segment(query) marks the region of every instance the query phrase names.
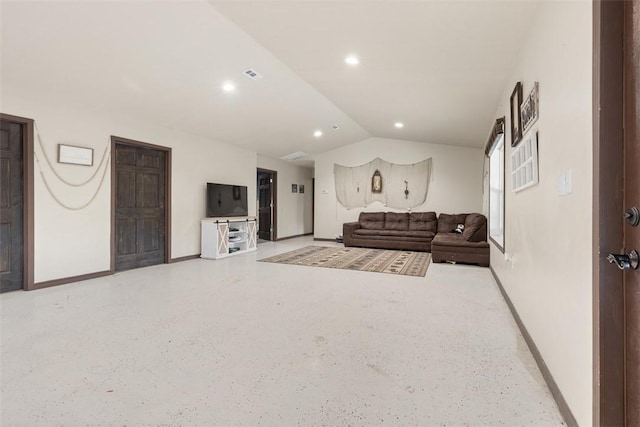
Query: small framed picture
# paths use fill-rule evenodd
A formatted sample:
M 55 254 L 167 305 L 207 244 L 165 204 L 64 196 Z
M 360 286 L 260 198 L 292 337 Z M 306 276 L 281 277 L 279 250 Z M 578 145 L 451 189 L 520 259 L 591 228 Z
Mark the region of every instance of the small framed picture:
M 89 166 L 93 166 L 93 149 L 90 148 L 74 146 L 62 144 L 58 144 L 58 163 L 62 163 L 78 165 Z
M 522 138 L 522 132 L 521 109 L 520 109 L 522 102 L 522 82 L 517 82 L 512 94 L 510 98 L 510 107 L 511 129 L 511 146 L 514 147 L 519 143 Z
M 535 122 L 537 122 L 539 109 L 538 104 L 538 82 L 534 82 L 534 86 L 529 95 L 522 104 L 521 109 L 522 130 L 522 134 L 525 135 Z
M 300 184 L 298 187 L 299 191 L 299 193 L 304 193 L 304 185 Z
M 297 193 L 298 191 L 298 185 L 296 184 L 292 184 L 291 187 L 291 192 L 293 193 Z
M 371 183 L 371 189 L 372 193 L 382 193 L 382 180 L 381 173 L 376 168 L 376 170 L 372 176 Z

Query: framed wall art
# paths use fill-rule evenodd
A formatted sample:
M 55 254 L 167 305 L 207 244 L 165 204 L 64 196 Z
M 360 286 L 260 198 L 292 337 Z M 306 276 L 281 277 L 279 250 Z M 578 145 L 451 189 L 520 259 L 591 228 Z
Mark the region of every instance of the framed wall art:
M 522 104 L 521 109 L 522 130 L 523 130 L 522 134 L 525 135 L 532 126 L 538 119 L 538 82 L 534 82 L 534 86 L 529 95 Z
M 372 193 L 382 193 L 382 177 L 379 171 L 379 170 L 376 169 L 372 177 L 371 182 L 371 189 Z
M 510 107 L 511 129 L 511 146 L 514 147 L 519 143 L 522 138 L 523 133 L 522 132 L 521 109 L 522 99 L 522 82 L 517 82 L 512 94 L 510 98 Z
M 523 143 L 518 146 L 511 154 L 511 165 L 512 187 L 512 192 L 518 192 L 537 184 L 539 181 L 538 156 L 538 131 L 530 133 L 532 134 L 525 138 Z
M 58 144 L 58 163 L 74 164 L 76 165 L 93 166 L 93 149 L 89 148 L 73 146 L 70 145 Z
M 296 184 L 292 184 L 291 187 L 291 192 L 294 193 L 298 193 L 298 185 Z

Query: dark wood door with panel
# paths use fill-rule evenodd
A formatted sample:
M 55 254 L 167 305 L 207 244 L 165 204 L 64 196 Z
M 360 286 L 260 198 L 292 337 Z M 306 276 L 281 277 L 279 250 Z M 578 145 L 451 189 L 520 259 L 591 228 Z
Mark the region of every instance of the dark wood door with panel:
M 23 173 L 23 125 L 2 120 L 0 124 L 0 292 L 23 289 L 24 261 L 24 196 Z
M 273 220 L 272 211 L 273 207 L 272 178 L 272 174 L 267 172 L 258 172 L 258 201 L 259 205 L 258 210 L 258 221 L 259 225 L 258 230 L 259 238 L 265 240 L 272 240 L 273 225 L 272 220 Z
M 640 208 L 640 18 L 640 0 L 625 2 L 624 49 L 624 158 L 625 164 L 624 187 L 624 209 L 628 218 L 624 226 L 624 253 L 628 254 L 640 251 L 640 217 L 634 220 L 635 210 Z M 625 295 L 625 308 L 626 388 L 626 426 L 640 426 L 640 267 L 635 269 L 628 269 L 623 272 Z
M 165 262 L 165 222 L 166 184 L 165 180 L 166 156 L 164 151 L 115 143 L 115 166 L 115 270 L 119 271 L 159 264 Z

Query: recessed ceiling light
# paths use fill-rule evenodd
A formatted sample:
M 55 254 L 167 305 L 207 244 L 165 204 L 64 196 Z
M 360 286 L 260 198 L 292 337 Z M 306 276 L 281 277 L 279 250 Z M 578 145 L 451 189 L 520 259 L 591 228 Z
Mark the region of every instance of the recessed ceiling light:
M 226 92 L 231 92 L 235 91 L 235 87 L 236 88 L 234 84 L 230 82 L 227 82 L 222 85 L 222 89 Z
M 317 137 L 323 136 L 321 135 L 323 134 L 322 131 L 318 130 L 317 130 L 314 132 L 314 136 Z
M 393 125 L 397 128 L 403 128 L 404 126 L 404 124 L 400 122 L 397 122 Z
M 354 55 L 350 55 L 345 58 L 345 62 L 350 65 L 358 65 L 359 63 L 359 58 Z

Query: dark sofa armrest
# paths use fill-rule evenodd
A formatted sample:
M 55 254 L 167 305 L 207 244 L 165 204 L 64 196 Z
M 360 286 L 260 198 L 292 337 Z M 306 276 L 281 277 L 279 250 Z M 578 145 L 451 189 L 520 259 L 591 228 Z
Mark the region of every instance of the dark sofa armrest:
M 462 237 L 466 240 L 470 242 L 487 242 L 487 220 L 485 216 L 477 213 L 473 213 L 468 215 L 465 221 L 465 228 L 463 232 Z
M 344 223 L 343 226 L 343 238 L 347 236 L 352 236 L 354 230 L 361 228 L 360 227 L 360 223 L 358 222 L 350 222 L 348 223 Z
M 343 223 L 343 242 L 345 246 L 352 246 L 352 243 L 353 233 L 355 230 L 360 228 L 360 223 L 358 222 L 351 222 L 347 223 Z

